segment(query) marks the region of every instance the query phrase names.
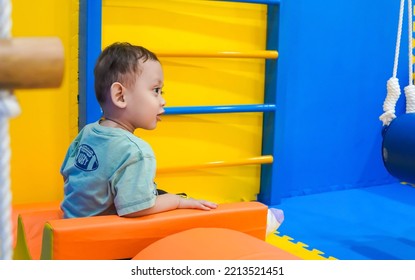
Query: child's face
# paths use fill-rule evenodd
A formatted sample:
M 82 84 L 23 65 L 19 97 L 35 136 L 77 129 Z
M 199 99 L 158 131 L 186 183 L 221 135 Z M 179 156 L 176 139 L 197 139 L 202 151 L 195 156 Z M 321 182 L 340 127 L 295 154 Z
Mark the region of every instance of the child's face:
M 161 94 L 164 81 L 163 71 L 161 65 L 158 61 L 147 60 L 147 61 L 141 64 L 141 73 L 136 80 L 135 84 L 127 88 L 124 97 L 127 103 L 126 112 L 128 120 L 134 128 L 141 128 L 151 130 L 156 128 L 157 122 L 161 120 L 160 116 L 164 111 L 165 101 Z

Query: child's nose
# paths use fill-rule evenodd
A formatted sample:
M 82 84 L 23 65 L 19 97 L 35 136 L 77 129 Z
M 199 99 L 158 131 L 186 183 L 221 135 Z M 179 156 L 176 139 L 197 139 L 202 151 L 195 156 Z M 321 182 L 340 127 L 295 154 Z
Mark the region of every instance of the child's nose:
M 162 95 L 158 95 L 160 96 L 160 104 L 164 107 L 166 103 L 166 102 Z

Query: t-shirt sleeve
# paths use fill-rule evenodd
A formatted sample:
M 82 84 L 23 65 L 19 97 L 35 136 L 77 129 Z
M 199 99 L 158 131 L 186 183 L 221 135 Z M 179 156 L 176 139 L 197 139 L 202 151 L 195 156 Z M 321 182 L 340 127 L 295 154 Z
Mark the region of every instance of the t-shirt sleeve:
M 121 216 L 146 209 L 154 206 L 157 192 L 154 182 L 155 168 L 155 157 L 140 157 L 139 159 L 127 163 L 115 173 L 111 180 L 112 188 L 115 191 L 114 200 L 115 207 L 119 216 Z

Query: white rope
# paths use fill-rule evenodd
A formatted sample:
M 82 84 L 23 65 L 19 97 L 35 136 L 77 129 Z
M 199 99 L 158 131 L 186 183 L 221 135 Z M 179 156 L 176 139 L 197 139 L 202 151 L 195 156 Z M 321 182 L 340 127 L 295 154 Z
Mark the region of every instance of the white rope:
M 0 171 L 0 259 L 7 260 L 12 259 L 13 245 L 12 223 L 11 216 L 11 192 L 10 188 L 11 184 L 10 179 L 10 155 L 11 157 L 10 145 L 9 126 L 8 119 L 16 116 L 20 114 L 20 108 L 14 96 L 10 91 L 0 89 Z M 11 37 L 11 0 L 0 0 L 0 38 L 2 39 Z
M 384 112 L 379 118 L 383 123 L 384 126 L 388 126 L 391 122 L 392 120 L 396 118 L 395 111 L 395 107 L 401 93 L 399 82 L 398 78 L 392 77 L 387 82 L 387 96 L 383 104 L 383 108 Z
M 399 20 L 398 24 L 398 28 L 396 42 L 395 53 L 394 62 L 393 73 L 393 77 L 395 77 L 397 76 L 397 72 L 399 57 L 400 48 L 401 38 L 402 28 L 403 20 L 404 4 L 405 0 L 401 0 L 400 5 Z
M 384 112 L 379 118 L 383 123 L 384 127 L 385 126 L 389 125 L 392 120 L 396 118 L 395 111 L 395 107 L 401 93 L 399 82 L 400 81 L 396 78 L 397 72 L 401 37 L 402 29 L 403 16 L 404 8 L 404 4 L 405 0 L 401 0 L 400 5 L 399 19 L 396 43 L 394 63 L 393 71 L 393 75 L 387 82 L 387 95 L 383 104 L 383 108 Z
M 406 99 L 406 113 L 414 113 L 415 111 L 415 86 L 413 85 L 408 85 L 408 86 L 404 88 Z

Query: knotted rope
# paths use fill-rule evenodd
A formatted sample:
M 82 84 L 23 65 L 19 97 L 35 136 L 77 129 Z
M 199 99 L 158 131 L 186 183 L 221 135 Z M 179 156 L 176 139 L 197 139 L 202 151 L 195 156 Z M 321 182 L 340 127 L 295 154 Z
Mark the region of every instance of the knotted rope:
M 396 119 L 395 111 L 395 107 L 401 93 L 399 82 L 397 78 L 397 74 L 399 55 L 400 45 L 402 30 L 403 15 L 404 9 L 404 4 L 405 0 L 401 0 L 400 5 L 398 28 L 396 43 L 393 73 L 392 77 L 387 81 L 387 96 L 383 104 L 383 108 L 384 112 L 379 118 L 383 123 L 384 126 L 388 126 L 395 117 Z M 412 36 L 413 32 L 412 9 L 412 0 L 408 0 L 408 43 L 409 75 L 409 81 L 408 85 L 404 88 L 406 100 L 406 113 L 411 113 L 415 112 L 415 87 L 413 84 L 413 72 L 412 49 Z

